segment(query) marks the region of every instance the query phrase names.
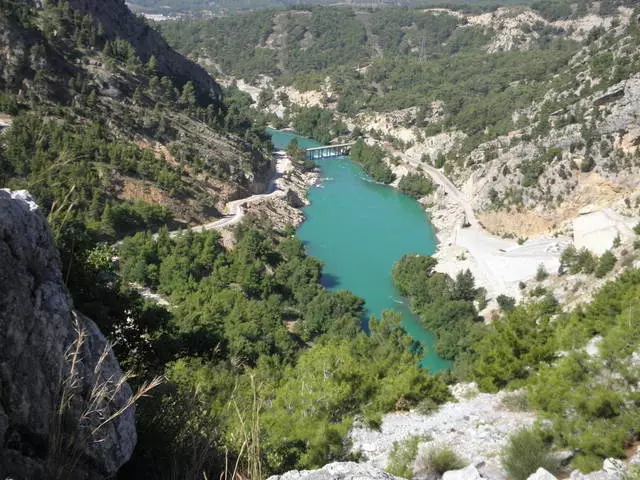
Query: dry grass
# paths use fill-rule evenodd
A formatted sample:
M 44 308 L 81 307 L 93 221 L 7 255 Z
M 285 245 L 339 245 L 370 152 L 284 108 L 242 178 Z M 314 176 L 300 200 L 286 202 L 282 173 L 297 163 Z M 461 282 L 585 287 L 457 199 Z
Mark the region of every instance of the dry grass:
M 242 443 L 234 465 L 232 470 L 229 461 L 228 451 L 225 457 L 225 472 L 220 476 L 220 480 L 234 480 L 245 479 L 258 480 L 263 478 L 261 458 L 260 431 L 260 419 L 263 403 L 258 394 L 259 389 L 255 382 L 255 378 L 251 375 L 252 401 L 251 408 L 247 415 L 242 413 L 235 398 L 232 397 L 230 405 L 235 411 L 238 417 L 240 428 L 239 432 Z
M 117 378 L 104 374 L 105 362 L 111 350 L 111 346 L 107 343 L 93 369 L 95 379 L 87 394 L 83 395 L 86 380 L 82 375 L 83 349 L 88 335 L 74 312 L 74 324 L 76 338 L 67 350 L 65 356 L 64 373 L 61 377 L 58 398 L 50 428 L 46 466 L 49 478 L 57 480 L 75 479 L 85 445 L 103 442 L 106 428 L 129 409 L 140 399 L 161 383 L 161 378 L 157 377 L 148 382 L 144 382 L 136 392 L 116 411 L 112 413 L 112 406 L 128 380 L 133 377 L 131 372 L 125 373 Z M 72 415 L 77 405 L 81 405 L 80 414 L 76 416 Z

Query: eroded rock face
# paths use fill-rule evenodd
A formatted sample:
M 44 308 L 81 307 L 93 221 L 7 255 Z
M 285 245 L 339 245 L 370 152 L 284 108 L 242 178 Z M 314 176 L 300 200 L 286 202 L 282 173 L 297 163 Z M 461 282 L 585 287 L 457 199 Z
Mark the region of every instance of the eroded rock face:
M 128 409 L 114 420 L 93 432 L 103 420 L 126 405 L 132 394 L 127 384 L 116 387 L 123 376 L 115 356 L 109 351 L 100 366 L 95 368 L 106 347 L 106 340 L 92 321 L 75 312 L 62 277 L 60 261 L 44 216 L 27 192 L 0 190 L 0 478 L 26 479 L 47 478 L 54 468 L 67 469 L 73 479 L 99 479 L 111 476 L 130 456 L 137 441 L 133 409 Z M 102 414 L 81 415 L 88 411 L 92 387 L 106 382 L 114 394 L 113 399 L 97 405 Z M 63 378 L 71 378 L 70 350 L 78 337 L 77 328 L 84 331 L 86 336 L 79 349 L 75 371 L 75 386 L 62 389 Z M 71 394 L 64 416 L 57 415 L 62 390 Z M 54 438 L 60 438 L 57 432 L 64 432 L 64 440 L 75 439 L 56 452 Z

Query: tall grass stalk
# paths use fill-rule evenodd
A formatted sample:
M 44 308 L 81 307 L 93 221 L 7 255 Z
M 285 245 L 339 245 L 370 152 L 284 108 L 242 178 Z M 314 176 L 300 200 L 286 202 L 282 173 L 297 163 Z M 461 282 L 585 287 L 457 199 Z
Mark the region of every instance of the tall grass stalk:
M 122 407 L 111 414 L 111 407 L 127 381 L 134 377 L 130 371 L 117 378 L 104 374 L 105 362 L 111 350 L 111 345 L 106 344 L 92 372 L 95 378 L 87 396 L 82 396 L 86 380 L 82 375 L 83 358 L 81 353 L 88 337 L 77 315 L 74 311 L 74 321 L 75 339 L 66 351 L 63 371 L 60 376 L 57 400 L 49 429 L 48 448 L 46 462 L 48 477 L 53 480 L 70 480 L 78 476 L 79 462 L 87 445 L 91 443 L 100 443 L 106 439 L 102 436 L 106 427 L 117 419 L 136 403 L 141 397 L 145 396 L 162 382 L 161 376 L 148 382 L 144 382 L 134 394 L 130 396 Z M 73 407 L 79 403 L 83 405 L 78 416 L 73 418 Z

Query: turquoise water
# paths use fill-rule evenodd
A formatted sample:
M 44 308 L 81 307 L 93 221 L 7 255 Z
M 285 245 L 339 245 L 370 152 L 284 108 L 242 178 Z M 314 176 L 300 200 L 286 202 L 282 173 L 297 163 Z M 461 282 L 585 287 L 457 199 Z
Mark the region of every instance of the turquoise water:
M 319 160 L 323 182 L 309 191 L 310 206 L 304 209 L 306 219 L 297 232 L 297 236 L 305 243 L 308 253 L 324 261 L 324 274 L 323 283 L 331 290 L 346 289 L 365 299 L 367 314 L 379 317 L 383 310 L 393 310 L 403 313 L 403 327 L 412 337 L 423 344 L 426 352 L 421 364 L 433 372 L 448 368 L 451 364 L 437 355 L 433 348 L 433 336 L 423 329 L 417 318 L 411 314 L 394 287 L 391 275 L 392 265 L 407 253 L 433 254 L 436 246 L 435 233 L 421 205 L 413 199 L 390 187 L 372 182 L 357 164 L 344 157 Z M 317 142 L 290 133 L 270 130 L 274 146 L 283 150 L 293 138 L 297 138 L 299 145 L 305 148 L 320 146 Z

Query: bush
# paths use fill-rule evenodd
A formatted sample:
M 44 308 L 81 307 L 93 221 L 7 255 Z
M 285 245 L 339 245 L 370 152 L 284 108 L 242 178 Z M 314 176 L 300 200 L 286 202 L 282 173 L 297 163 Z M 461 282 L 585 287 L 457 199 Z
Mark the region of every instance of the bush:
M 515 299 L 512 297 L 501 294 L 496 299 L 498 304 L 500 308 L 503 312 L 509 312 L 515 309 Z
M 556 471 L 559 466 L 557 461 L 552 456 L 548 447 L 538 433 L 531 429 L 523 429 L 510 436 L 509 441 L 504 450 L 502 460 L 503 466 L 509 475 L 514 480 L 525 480 L 539 468 L 541 467 L 552 473 Z
M 428 476 L 435 475 L 439 477 L 447 471 L 460 469 L 465 466 L 465 462 L 448 446 L 432 446 L 423 451 L 416 461 L 415 469 L 417 474 Z
M 396 476 L 407 478 L 413 477 L 413 463 L 417 455 L 420 441 L 425 441 L 424 437 L 417 435 L 412 435 L 400 442 L 394 442 L 390 454 L 389 452 L 388 462 L 386 467 L 386 471 Z
M 434 190 L 434 186 L 430 178 L 428 178 L 421 174 L 417 173 L 410 173 L 401 179 L 398 185 L 398 189 L 402 192 L 417 199 L 421 198 L 432 193 Z
M 501 406 L 506 409 L 510 411 L 522 412 L 523 411 L 531 411 L 531 406 L 528 399 L 527 393 L 524 389 L 519 391 L 509 393 L 504 396 L 501 401 Z
M 538 282 L 544 281 L 548 277 L 548 273 L 544 265 L 541 263 L 538 267 L 536 274 L 536 277 L 535 277 Z
M 416 407 L 416 411 L 420 414 L 426 416 L 431 415 L 438 411 L 439 406 L 432 398 L 426 398 L 420 402 Z
M 595 276 L 598 278 L 602 278 L 613 269 L 616 263 L 617 259 L 615 255 L 610 251 L 606 251 L 601 257 L 598 263 L 597 267 L 595 271 Z

